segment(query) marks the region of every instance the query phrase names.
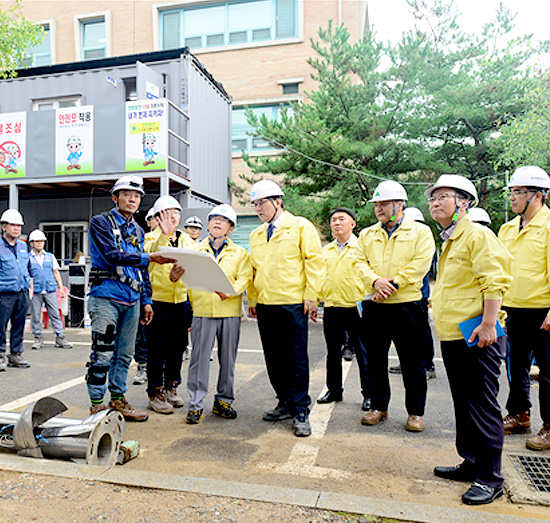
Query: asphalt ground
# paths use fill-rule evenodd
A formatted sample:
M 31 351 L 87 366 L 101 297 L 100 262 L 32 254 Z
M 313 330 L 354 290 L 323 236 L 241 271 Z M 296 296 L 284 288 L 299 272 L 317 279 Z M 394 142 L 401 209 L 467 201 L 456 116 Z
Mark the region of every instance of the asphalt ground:
M 186 408 L 180 409 L 168 416 L 150 412 L 149 422 L 127 424 L 126 439 L 138 440 L 142 451 L 137 459 L 107 471 L 51 460 L 35 460 L 18 458 L 8 451 L 0 450 L 0 469 L 66 475 L 74 474 L 111 482 L 292 504 L 414 521 L 521 521 L 531 518 L 550 521 L 550 508 L 515 501 L 527 499 L 514 495 L 518 481 L 506 454 L 503 459 L 508 493 L 490 505 L 481 507 L 466 507 L 459 499 L 469 485 L 437 479 L 432 472 L 436 465 L 454 465 L 460 461 L 454 449 L 454 415 L 446 377 L 437 345 L 435 362 L 438 378 L 429 380 L 425 430 L 422 434 L 405 432 L 404 390 L 401 375 L 391 375 L 392 396 L 388 420 L 375 427 L 366 427 L 360 424 L 362 414 L 358 372 L 355 361 L 344 365 L 345 381 L 344 402 L 318 406 L 314 399 L 324 394 L 325 348 L 321 323 L 310 324 L 310 392 L 313 399 L 311 417 L 313 433 L 309 438 L 293 437 L 291 420 L 275 423 L 263 422 L 262 412 L 275 406 L 276 400 L 267 378 L 256 322 L 243 321 L 236 373 L 236 420 L 216 418 L 210 411 L 217 374 L 216 352 L 211 367 L 210 392 L 206 399 L 206 413 L 201 425 L 185 425 Z M 29 350 L 33 339 L 27 328 L 25 335 L 25 356 L 31 363 L 31 369 L 10 368 L 0 374 L 1 396 L 0 411 L 22 411 L 32 402 L 46 395 L 54 396 L 66 404 L 68 410 L 63 416 L 84 419 L 88 414 L 89 403 L 83 378 L 90 348 L 90 331 L 85 329 L 67 329 L 67 338 L 76 346 L 70 350 L 54 348 L 52 331 L 45 331 L 46 344 L 42 350 Z M 144 385 L 134 387 L 130 380 L 136 370 L 131 367 L 127 397 L 136 408 L 146 408 L 147 398 Z M 505 453 L 541 455 L 525 449 L 525 436 L 507 436 L 505 443 Z M 535 389 L 532 415 L 535 431 L 541 426 Z M 503 404 L 507 386 L 502 376 L 501 399 Z M 398 363 L 393 349 L 390 354 L 390 365 Z M 187 359 L 182 370 L 185 385 Z M 179 391 L 185 397 L 184 384 Z

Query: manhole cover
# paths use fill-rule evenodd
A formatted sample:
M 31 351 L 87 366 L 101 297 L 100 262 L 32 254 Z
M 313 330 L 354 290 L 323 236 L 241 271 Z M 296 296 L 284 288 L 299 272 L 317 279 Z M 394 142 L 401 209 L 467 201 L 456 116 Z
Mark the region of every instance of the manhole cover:
M 510 457 L 515 467 L 524 481 L 530 488 L 540 492 L 545 492 L 550 493 L 550 458 L 534 456 L 518 455 L 509 454 Z

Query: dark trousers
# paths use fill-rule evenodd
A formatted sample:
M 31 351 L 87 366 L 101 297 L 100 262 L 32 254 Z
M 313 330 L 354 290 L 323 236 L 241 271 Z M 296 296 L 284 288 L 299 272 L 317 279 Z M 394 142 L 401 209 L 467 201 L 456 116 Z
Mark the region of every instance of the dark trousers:
M 429 321 L 429 315 L 428 298 L 421 298 L 420 303 L 421 307 L 424 314 L 424 331 L 425 341 L 421 346 L 426 349 L 426 354 L 422 356 L 423 364 L 425 369 L 429 369 L 433 368 L 434 364 L 433 360 L 434 358 L 434 345 L 432 333 Z
M 19 354 L 23 352 L 23 340 L 26 316 L 30 301 L 28 290 L 24 290 L 16 293 L 0 293 L 0 352 L 6 352 L 7 338 L 7 324 L 11 319 L 10 342 L 10 352 L 13 354 Z
M 176 304 L 157 301 L 153 301 L 154 316 L 151 323 L 146 330 L 148 346 L 147 371 L 148 382 L 147 391 L 150 397 L 154 396 L 161 389 L 167 386 L 179 385 L 181 381 L 181 372 L 183 353 L 188 343 L 188 335 L 190 312 L 190 305 L 188 301 Z
M 368 300 L 362 303 L 363 308 L 360 323 L 360 338 L 366 350 L 367 372 L 372 410 L 387 411 L 391 395 L 388 371 L 388 354 L 392 340 L 399 357 L 405 390 L 405 406 L 409 415 L 424 415 L 427 391 L 427 384 L 424 366 L 424 362 L 427 352 L 425 330 L 425 316 L 419 301 L 394 304 L 378 303 Z
M 288 305 L 269 305 L 257 304 L 257 311 L 258 326 L 263 348 L 269 379 L 278 399 L 280 405 L 287 407 L 293 416 L 299 412 L 307 411 L 311 401 L 308 393 L 309 385 L 309 364 L 307 348 L 308 336 L 308 316 L 304 314 L 304 304 Z
M 469 348 L 464 340 L 448 341 L 441 341 L 442 354 L 448 378 L 455 411 L 456 429 L 456 445 L 458 453 L 465 461 L 463 466 L 474 469 L 476 481 L 495 487 L 502 487 L 501 461 L 504 433 L 501 411 L 497 399 L 499 388 L 499 380 L 501 360 L 506 356 L 506 336 L 501 336 L 495 344 L 482 348 L 475 346 Z
M 506 323 L 509 340 L 509 352 L 506 360 L 510 389 L 506 407 L 509 413 L 513 415 L 523 412 L 531 408 L 530 393 L 530 367 L 534 355 L 540 370 L 539 379 L 539 397 L 541 417 L 544 422 L 550 423 L 550 332 L 540 329 L 549 309 L 533 309 L 504 307 L 508 315 Z
M 148 355 L 148 350 L 146 334 L 146 328 L 143 324 L 139 324 L 136 339 L 135 348 L 134 359 L 138 364 L 142 365 L 147 363 Z
M 355 348 L 359 370 L 362 393 L 364 398 L 369 398 L 369 387 L 367 373 L 367 364 L 365 350 L 359 339 L 358 333 L 359 321 L 359 315 L 356 307 L 325 307 L 323 321 L 323 330 L 327 347 L 326 372 L 326 382 L 328 390 L 333 394 L 338 396 L 342 394 L 343 390 L 342 375 L 342 361 L 341 348 L 345 341 L 347 331 L 349 338 L 349 345 Z

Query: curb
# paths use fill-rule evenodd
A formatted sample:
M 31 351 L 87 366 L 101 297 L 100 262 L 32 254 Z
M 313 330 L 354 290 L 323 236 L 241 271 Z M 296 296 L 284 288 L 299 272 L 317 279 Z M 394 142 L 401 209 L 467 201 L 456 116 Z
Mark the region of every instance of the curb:
M 288 504 L 336 512 L 346 512 L 361 515 L 367 514 L 372 516 L 423 523 L 440 523 L 444 521 L 482 523 L 531 523 L 536 519 L 484 512 L 482 508 L 453 509 L 440 506 L 340 494 L 332 492 L 298 489 L 185 476 L 129 470 L 124 470 L 119 467 L 109 468 L 69 463 L 43 459 L 27 458 L 0 453 L 0 470 L 38 474 L 146 488 L 168 490 L 265 502 Z

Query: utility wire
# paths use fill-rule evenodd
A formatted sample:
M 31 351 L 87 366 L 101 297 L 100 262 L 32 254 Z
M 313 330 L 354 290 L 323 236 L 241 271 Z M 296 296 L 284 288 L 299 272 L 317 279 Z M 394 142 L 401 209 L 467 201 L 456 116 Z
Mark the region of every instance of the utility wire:
M 285 145 L 275 140 L 269 140 L 282 149 L 289 151 L 313 162 L 337 169 L 338 170 L 345 171 L 376 179 L 376 180 L 383 181 L 388 180 L 388 178 L 375 175 L 374 174 L 350 168 L 324 161 L 301 152 L 287 145 Z M 475 179 L 475 182 L 479 182 L 488 179 L 500 178 L 502 174 L 495 173 L 494 175 L 490 175 L 480 178 Z M 427 182 L 421 182 L 399 181 L 403 185 L 422 185 L 426 186 L 431 184 Z M 335 176 L 328 173 L 326 174 L 329 176 Z

